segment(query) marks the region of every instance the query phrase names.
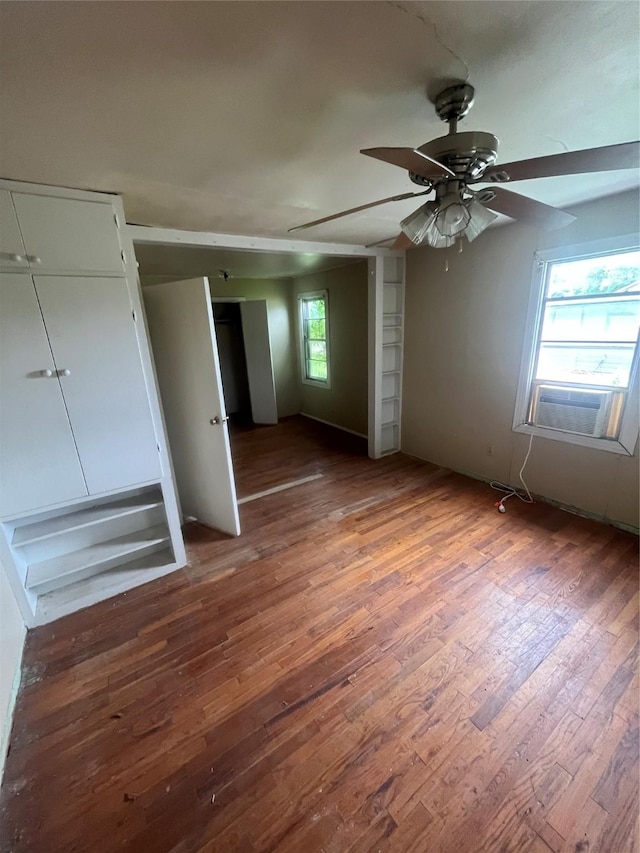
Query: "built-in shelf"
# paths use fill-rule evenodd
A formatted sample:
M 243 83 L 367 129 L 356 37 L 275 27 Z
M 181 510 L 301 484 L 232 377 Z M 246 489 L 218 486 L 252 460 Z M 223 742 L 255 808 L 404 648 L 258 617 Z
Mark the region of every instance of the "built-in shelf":
M 84 508 L 76 511 L 17 527 L 14 533 L 12 543 L 13 547 L 21 547 L 56 536 L 62 536 L 83 528 L 112 521 L 125 516 L 151 510 L 162 505 L 162 498 L 160 494 L 156 496 L 137 496 L 123 500 L 110 502 Z
M 382 425 L 381 430 L 381 451 L 384 453 L 399 449 L 399 425 L 394 423 L 386 425 Z
M 82 579 L 133 559 L 150 550 L 164 547 L 170 540 L 168 528 L 162 524 L 154 527 L 131 533 L 75 551 L 29 565 L 27 573 L 27 587 L 40 595 Z
M 102 598 L 125 593 L 149 580 L 158 578 L 175 570 L 175 558 L 171 547 L 161 547 L 102 573 L 93 575 L 73 582 L 65 586 L 43 594 L 38 597 L 35 624 L 43 624 L 94 603 L 98 595 Z
M 382 300 L 382 309 L 381 326 L 375 331 L 379 337 L 379 360 L 376 368 L 378 381 L 376 405 L 376 432 L 375 441 L 377 454 L 384 455 L 400 450 L 400 429 L 402 382 L 404 310 L 404 283 L 405 261 L 404 253 L 390 253 L 383 259 L 382 268 L 377 287 Z
M 399 423 L 400 409 L 400 405 L 398 399 L 391 399 L 387 400 L 383 399 L 381 409 L 381 417 L 382 425 L 386 426 Z
M 390 371 L 382 374 L 381 391 L 381 396 L 383 400 L 393 397 L 400 397 L 400 373 L 396 371 Z
M 401 327 L 402 323 L 402 315 L 397 312 L 383 312 L 383 327 L 394 326 Z

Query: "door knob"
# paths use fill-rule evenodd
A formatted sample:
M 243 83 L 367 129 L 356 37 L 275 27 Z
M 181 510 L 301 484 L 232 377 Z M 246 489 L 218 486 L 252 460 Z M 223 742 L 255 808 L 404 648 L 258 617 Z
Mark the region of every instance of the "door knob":
M 40 375 L 44 378 L 48 378 L 52 377 L 53 373 L 50 369 L 44 369 L 40 371 Z
M 213 425 L 219 425 L 223 423 L 225 423 L 229 420 L 228 416 L 222 417 L 217 416 L 211 419 L 210 420 L 210 424 Z

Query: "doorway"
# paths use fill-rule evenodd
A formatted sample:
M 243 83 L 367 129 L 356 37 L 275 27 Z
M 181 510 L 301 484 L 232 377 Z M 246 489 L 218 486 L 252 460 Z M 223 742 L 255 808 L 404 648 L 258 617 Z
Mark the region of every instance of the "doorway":
M 263 314 L 272 322 L 274 335 L 273 368 L 277 381 L 279 412 L 274 408 L 273 424 L 277 423 L 279 413 L 283 417 L 306 411 L 297 399 L 300 371 L 297 354 L 295 288 L 292 280 L 328 273 L 369 258 L 368 286 L 370 334 L 368 348 L 369 375 L 367 379 L 366 330 L 363 342 L 364 366 L 360 355 L 358 387 L 376 392 L 377 384 L 372 383 L 372 369 L 377 373 L 380 356 L 377 330 L 378 318 L 373 308 L 380 303 L 377 257 L 379 250 L 368 250 L 361 247 L 344 247 L 344 254 L 336 252 L 337 247 L 330 247 L 326 253 L 317 245 L 315 253 L 303 251 L 308 246 L 289 244 L 279 252 L 266 246 L 283 242 L 267 240 L 259 248 L 252 237 L 250 250 L 243 251 L 241 246 L 223 248 L 222 236 L 173 232 L 131 226 L 144 289 L 157 282 L 176 282 L 181 273 L 209 275 L 215 299 L 210 301 L 213 332 L 220 355 L 219 364 L 225 407 L 221 421 L 233 414 L 248 422 L 248 400 L 251 396 L 251 364 L 246 347 L 259 339 L 256 334 L 246 332 L 245 315 L 261 305 Z M 353 318 L 362 321 L 362 309 L 367 303 L 367 283 L 359 300 L 356 315 L 333 328 L 343 336 L 355 340 L 351 327 Z M 354 361 L 341 359 L 340 379 L 354 374 Z M 331 424 L 333 411 L 326 415 L 310 408 L 307 416 Z M 347 432 L 358 430 L 358 436 L 368 432 L 371 449 L 371 431 L 366 429 L 366 423 L 362 426 L 342 425 Z M 269 384 L 258 378 L 255 387 L 262 389 Z M 267 421 L 256 416 L 252 406 L 251 422 Z M 264 445 L 256 432 L 258 443 L 250 455 L 255 458 L 255 449 Z M 252 363 L 263 368 L 265 359 L 257 358 Z M 240 326 L 245 350 L 240 345 Z M 199 239 L 213 242 L 198 244 Z M 226 296 L 240 290 L 237 296 Z M 340 304 L 336 295 L 334 307 Z M 224 240 L 235 240 L 225 235 Z
M 251 402 L 240 307 L 237 301 L 221 302 L 213 301 L 213 310 L 226 412 L 232 422 L 240 426 L 247 426 L 252 423 Z

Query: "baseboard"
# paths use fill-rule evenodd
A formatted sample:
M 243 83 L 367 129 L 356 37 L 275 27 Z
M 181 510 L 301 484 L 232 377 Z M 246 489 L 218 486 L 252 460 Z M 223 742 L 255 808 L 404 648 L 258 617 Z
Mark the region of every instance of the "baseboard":
M 532 496 L 536 502 L 548 504 L 569 513 L 591 520 L 597 521 L 635 535 L 640 535 L 640 528 L 628 524 L 624 522 L 611 519 L 605 516 L 590 512 L 574 506 L 565 504 L 549 497 L 532 492 Z M 465 469 L 453 468 L 436 463 L 411 454 L 404 454 L 423 462 L 428 462 L 462 475 L 490 485 L 490 483 L 495 481 L 495 477 L 489 478 L 483 475 Z M 517 486 L 518 491 L 522 491 L 521 486 Z
M 368 439 L 368 436 L 359 432 L 350 429 L 328 421 L 306 413 L 300 412 L 299 414 L 302 416 L 331 427 L 338 429 L 366 440 Z
M 15 664 L 15 670 L 13 675 L 12 684 L 8 705 L 5 711 L 5 715 L 2 721 L 2 730 L 0 744 L 0 782 L 2 781 L 12 727 L 16 702 L 21 681 L 22 661 L 26 637 L 26 627 L 23 626 L 22 637 L 20 652 Z

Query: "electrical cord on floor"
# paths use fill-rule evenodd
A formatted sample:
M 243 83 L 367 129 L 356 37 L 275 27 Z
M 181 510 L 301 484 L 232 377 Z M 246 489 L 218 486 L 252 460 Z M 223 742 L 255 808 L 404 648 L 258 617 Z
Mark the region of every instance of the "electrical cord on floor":
M 519 473 L 519 478 L 524 490 L 524 494 L 522 494 L 514 487 L 495 481 L 490 482 L 491 488 L 507 494 L 493 505 L 497 507 L 499 512 L 503 513 L 507 510 L 503 503 L 514 495 L 523 502 L 530 504 L 535 502 L 524 479 L 523 475 L 531 452 L 533 439 L 533 434 L 531 432 L 529 446 Z

